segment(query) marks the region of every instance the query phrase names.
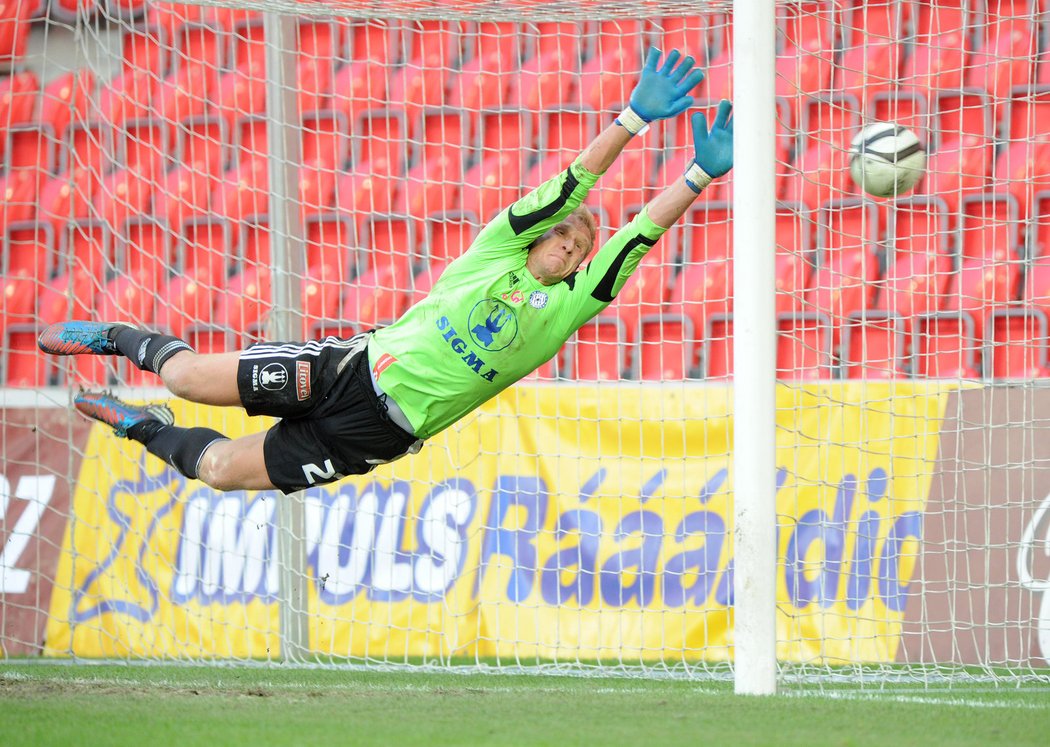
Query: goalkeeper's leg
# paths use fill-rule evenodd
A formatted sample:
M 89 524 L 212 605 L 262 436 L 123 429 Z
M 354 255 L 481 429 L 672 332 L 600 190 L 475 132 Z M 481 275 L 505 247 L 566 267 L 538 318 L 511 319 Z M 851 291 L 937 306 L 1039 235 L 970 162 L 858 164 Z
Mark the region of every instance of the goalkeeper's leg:
M 177 396 L 198 403 L 225 406 L 236 406 L 241 404 L 237 381 L 239 352 L 202 355 L 196 354 L 188 343 L 174 336 L 142 330 L 124 324 L 108 322 L 71 321 L 52 324 L 42 332 L 38 340 L 38 346 L 42 351 L 57 355 L 123 355 L 141 369 L 158 374 L 168 389 Z

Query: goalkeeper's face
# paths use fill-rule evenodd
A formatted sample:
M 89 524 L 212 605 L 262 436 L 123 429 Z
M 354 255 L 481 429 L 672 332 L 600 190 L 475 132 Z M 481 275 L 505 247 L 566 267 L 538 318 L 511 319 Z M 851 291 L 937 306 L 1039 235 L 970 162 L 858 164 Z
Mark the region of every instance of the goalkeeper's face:
M 570 215 L 537 240 L 530 249 L 526 264 L 531 273 L 544 285 L 554 285 L 575 272 L 590 253 L 593 245 L 593 235 L 583 221 L 574 215 Z

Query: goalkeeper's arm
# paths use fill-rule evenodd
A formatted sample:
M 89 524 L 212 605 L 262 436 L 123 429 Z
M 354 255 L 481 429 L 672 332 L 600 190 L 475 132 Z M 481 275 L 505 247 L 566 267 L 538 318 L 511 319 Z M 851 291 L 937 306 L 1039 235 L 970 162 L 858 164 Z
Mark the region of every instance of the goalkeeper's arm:
M 726 174 L 733 165 L 733 126 L 730 101 L 722 100 L 710 131 L 704 113 L 695 113 L 691 120 L 693 131 L 695 153 L 682 176 L 650 201 L 639 215 L 610 239 L 577 277 L 578 303 L 574 321 L 577 328 L 598 313 L 614 299 L 642 259 L 663 233 L 681 217 L 712 179 Z
M 589 144 L 570 167 L 538 187 L 506 209 L 482 231 L 475 243 L 475 248 L 499 253 L 523 249 L 560 222 L 580 204 L 597 178 L 609 168 L 633 136 L 642 131 L 652 121 L 674 117 L 685 111 L 694 102 L 689 94 L 703 79 L 703 72 L 693 69 L 694 59 L 688 56 L 683 59 L 677 50 L 672 50 L 659 68 L 660 50 L 650 48 L 638 83 L 632 93 L 628 107 Z

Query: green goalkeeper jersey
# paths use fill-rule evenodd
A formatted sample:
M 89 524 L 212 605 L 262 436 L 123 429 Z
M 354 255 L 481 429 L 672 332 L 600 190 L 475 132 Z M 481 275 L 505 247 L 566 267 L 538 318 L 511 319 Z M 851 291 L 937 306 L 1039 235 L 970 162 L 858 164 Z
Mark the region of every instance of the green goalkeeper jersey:
M 598 179 L 578 161 L 500 213 L 480 233 L 467 252 L 448 266 L 426 298 L 408 310 L 397 322 L 376 332 L 369 345 L 369 362 L 381 388 L 400 406 L 419 438 L 430 438 L 556 355 L 569 336 L 612 301 L 645 255 L 665 231 L 650 220 L 645 209 L 610 239 L 585 267 L 553 286 L 543 286 L 525 266 L 530 244 L 568 216 L 582 201 Z

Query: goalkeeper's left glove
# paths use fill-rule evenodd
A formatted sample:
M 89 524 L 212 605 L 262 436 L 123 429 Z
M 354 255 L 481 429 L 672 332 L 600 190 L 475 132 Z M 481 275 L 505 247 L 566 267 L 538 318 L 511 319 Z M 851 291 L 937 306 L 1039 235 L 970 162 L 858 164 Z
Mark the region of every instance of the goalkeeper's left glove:
M 722 176 L 733 168 L 733 122 L 731 118 L 732 104 L 724 99 L 720 102 L 714 122 L 709 131 L 705 114 L 701 112 L 693 113 L 691 120 L 695 153 L 694 158 L 685 174 L 686 184 L 698 193 L 716 177 Z
M 655 120 L 671 118 L 683 112 L 694 103 L 689 93 L 705 78 L 701 70 L 693 70 L 694 60 L 691 56 L 685 57 L 679 65 L 680 53 L 674 49 L 668 54 L 663 66 L 658 69 L 657 65 L 661 54 L 659 49 L 652 47 L 648 51 L 646 61 L 639 80 L 630 97 L 629 104 L 616 121 L 633 135 Z

